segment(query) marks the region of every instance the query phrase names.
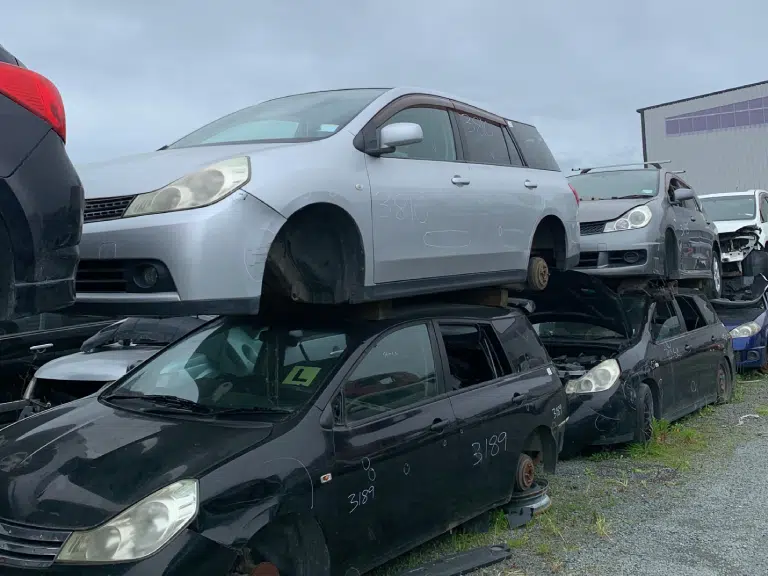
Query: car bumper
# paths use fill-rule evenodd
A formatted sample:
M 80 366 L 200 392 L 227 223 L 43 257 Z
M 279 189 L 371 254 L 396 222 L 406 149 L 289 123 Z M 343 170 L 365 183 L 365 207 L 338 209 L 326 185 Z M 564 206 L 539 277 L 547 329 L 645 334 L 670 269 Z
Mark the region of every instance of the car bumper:
M 622 384 L 614 389 L 593 394 L 568 394 L 569 417 L 565 432 L 565 439 L 562 452 L 563 456 L 572 456 L 584 448 L 591 445 L 609 445 L 630 441 L 634 435 L 635 409 L 629 405 L 625 396 Z
M 734 357 L 737 369 L 747 369 L 760 368 L 766 364 L 766 343 L 764 338 L 759 334 L 751 337 L 744 337 L 732 338 L 734 353 Z
M 67 155 L 61 139 L 54 132 L 49 132 L 24 161 L 9 177 L 0 178 L 0 253 L 5 242 L 12 247 L 13 276 L 10 280 L 11 292 L 9 300 L 10 306 L 0 303 L 0 319 L 40 313 L 69 306 L 75 299 L 75 271 L 78 263 L 83 221 L 83 189 L 79 178 Z M 0 282 L 8 282 L 3 277 L 0 269 Z M 0 267 L 4 257 L 0 254 Z
M 54 564 L 44 568 L 29 568 L 17 567 L 5 564 L 2 551 L 0 551 L 0 573 L 4 576 L 58 575 L 63 576 L 205 576 L 229 574 L 238 559 L 237 552 L 212 541 L 190 530 L 185 530 L 157 553 L 141 561 L 121 563 L 110 563 L 97 565 L 75 564 Z
M 581 236 L 580 243 L 581 249 L 580 258 L 576 270 L 599 276 L 659 276 L 664 274 L 664 262 L 663 245 L 657 241 L 648 241 L 648 230 L 640 229 Z
M 92 314 L 153 315 L 220 314 L 257 313 L 267 255 L 275 235 L 285 221 L 283 217 L 260 201 L 242 190 L 217 203 L 208 207 L 170 213 L 135 217 L 85 224 L 81 247 L 81 263 L 77 278 L 77 298 L 75 310 Z M 157 283 L 151 288 L 142 287 L 136 280 L 148 264 L 159 270 Z

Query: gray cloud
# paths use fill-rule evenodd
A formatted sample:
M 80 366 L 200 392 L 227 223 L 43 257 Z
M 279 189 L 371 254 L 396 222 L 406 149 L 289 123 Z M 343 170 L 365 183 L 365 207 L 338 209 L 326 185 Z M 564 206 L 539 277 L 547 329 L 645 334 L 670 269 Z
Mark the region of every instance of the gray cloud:
M 762 80 L 768 6 L 756 0 L 736 0 L 716 11 L 696 2 L 650 0 L 621 3 L 598 0 L 516 3 L 503 0 L 464 1 L 448 0 L 328 1 L 231 0 L 170 2 L 95 0 L 36 0 L 4 6 L 0 29 L 3 45 L 30 66 L 51 78 L 61 90 L 67 110 L 70 154 L 77 163 L 154 149 L 221 115 L 266 98 L 302 91 L 337 87 L 410 85 L 434 87 L 479 102 L 508 117 L 536 123 L 566 171 L 578 164 L 615 163 L 642 159 L 638 107 Z

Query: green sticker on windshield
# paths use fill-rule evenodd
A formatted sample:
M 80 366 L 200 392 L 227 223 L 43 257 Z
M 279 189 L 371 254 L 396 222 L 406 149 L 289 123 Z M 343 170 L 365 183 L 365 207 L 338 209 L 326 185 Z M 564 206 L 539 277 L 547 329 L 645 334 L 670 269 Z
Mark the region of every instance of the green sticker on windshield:
M 654 190 L 648 189 L 643 189 L 642 192 L 644 194 L 652 195 L 654 194 Z
M 309 366 L 295 366 L 288 374 L 282 382 L 282 384 L 309 387 L 322 369 Z

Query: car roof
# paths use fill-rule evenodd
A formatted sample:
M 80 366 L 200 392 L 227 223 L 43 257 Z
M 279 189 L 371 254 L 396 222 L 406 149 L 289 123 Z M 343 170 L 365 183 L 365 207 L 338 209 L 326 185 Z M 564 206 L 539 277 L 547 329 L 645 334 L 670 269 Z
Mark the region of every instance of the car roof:
M 710 198 L 714 198 L 734 196 L 748 196 L 755 195 L 761 192 L 765 192 L 765 190 L 757 189 L 751 189 L 746 191 L 738 191 L 715 193 L 705 194 L 699 195 L 699 199 Z

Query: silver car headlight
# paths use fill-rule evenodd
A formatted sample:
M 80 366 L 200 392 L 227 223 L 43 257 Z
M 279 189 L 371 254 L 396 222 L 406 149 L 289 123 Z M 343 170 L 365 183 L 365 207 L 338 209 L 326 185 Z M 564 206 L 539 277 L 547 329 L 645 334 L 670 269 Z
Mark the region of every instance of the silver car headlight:
M 96 563 L 130 561 L 141 559 L 153 554 L 168 543 L 171 539 L 188 526 L 197 514 L 199 501 L 197 480 L 185 478 L 158 491 L 129 508 L 102 526 L 91 530 L 73 532 L 65 542 L 57 557 L 55 562 L 68 563 Z
M 737 327 L 731 330 L 730 333 L 731 337 L 735 338 L 744 337 L 750 337 L 756 334 L 760 331 L 760 327 L 757 323 L 753 322 L 748 322 Z
M 621 372 L 618 362 L 613 359 L 609 359 L 602 362 L 590 370 L 583 376 L 577 379 L 569 381 L 565 388 L 566 394 L 586 394 L 604 391 L 609 389 L 617 383 Z
M 248 157 L 237 157 L 216 163 L 196 172 L 187 175 L 156 191 L 140 194 L 134 198 L 122 217 L 128 217 L 168 212 L 203 207 L 219 201 L 245 185 L 250 180 L 250 162 Z
M 619 218 L 611 222 L 605 223 L 604 232 L 610 232 L 635 229 L 646 227 L 650 223 L 652 216 L 652 212 L 648 207 L 643 205 L 632 209 Z

